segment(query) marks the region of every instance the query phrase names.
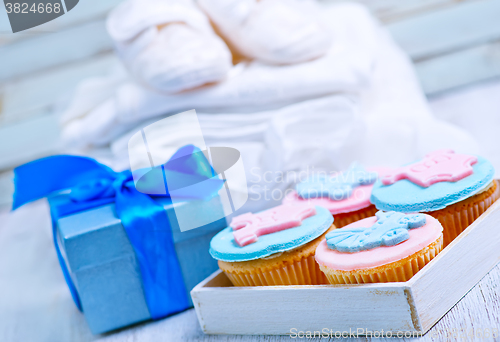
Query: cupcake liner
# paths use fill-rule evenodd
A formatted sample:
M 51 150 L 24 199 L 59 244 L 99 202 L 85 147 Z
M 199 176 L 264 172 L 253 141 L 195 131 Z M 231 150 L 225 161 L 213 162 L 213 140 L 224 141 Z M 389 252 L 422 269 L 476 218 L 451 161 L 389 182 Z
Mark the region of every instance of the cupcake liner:
M 375 213 L 378 211 L 374 205 L 370 205 L 370 206 L 353 212 L 337 214 L 333 215 L 334 219 L 334 223 L 337 228 L 341 228 L 347 225 L 360 220 L 368 217 L 375 216 Z
M 219 267 L 228 277 L 234 286 L 264 286 L 287 285 L 313 285 L 328 284 L 326 277 L 320 269 L 315 259 L 315 251 L 320 242 L 324 240 L 326 234 L 337 227 L 333 224 L 330 228 L 320 236 L 312 241 L 291 251 L 289 251 L 270 259 L 262 259 L 240 262 L 227 262 L 219 261 Z
M 500 196 L 500 187 L 497 181 L 493 181 L 492 187 L 479 194 L 440 210 L 432 212 L 428 212 L 428 214 L 439 220 L 443 228 L 444 241 L 442 246 L 446 247 L 450 243 L 492 205 Z
M 262 272 L 244 273 L 231 273 L 224 271 L 227 276 L 235 286 L 264 286 L 287 285 L 312 285 L 329 284 L 325 276 L 320 270 L 318 264 L 315 262 L 314 254 L 284 266 Z
M 396 282 L 403 282 L 407 281 L 412 277 L 435 257 L 443 249 L 443 234 L 437 240 L 428 246 L 404 259 L 385 265 L 369 269 L 363 269 L 350 271 L 334 270 L 320 264 L 320 269 L 324 272 L 330 284 L 356 284 L 373 283 Z

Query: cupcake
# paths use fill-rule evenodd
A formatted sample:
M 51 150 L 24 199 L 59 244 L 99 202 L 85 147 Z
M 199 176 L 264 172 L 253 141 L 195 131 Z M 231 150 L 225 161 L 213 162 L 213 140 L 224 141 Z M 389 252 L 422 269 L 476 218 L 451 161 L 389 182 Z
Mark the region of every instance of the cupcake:
M 235 286 L 297 285 L 315 285 L 328 283 L 324 275 L 315 261 L 314 256 L 316 248 L 327 232 L 335 229 L 332 215 L 324 208 L 301 202 L 297 203 L 284 204 L 256 214 L 248 213 L 233 218 L 229 227 L 223 230 L 213 237 L 210 244 L 210 253 L 218 262 L 220 268 L 228 277 Z
M 371 201 L 378 209 L 386 211 L 396 211 L 405 213 L 416 212 L 424 212 L 439 220 L 443 227 L 444 248 L 450 243 L 500 197 L 500 189 L 494 178 L 494 169 L 490 162 L 482 157 L 455 153 L 451 150 L 440 150 L 428 154 L 421 160 L 399 168 L 387 173 L 376 182 L 372 191 Z
M 331 177 L 317 175 L 297 184 L 296 191 L 289 192 L 282 202 L 284 203 L 308 202 L 314 205 L 321 206 L 328 209 L 334 218 L 336 227 L 340 228 L 358 220 L 375 215 L 377 210 L 374 205 L 370 202 L 371 191 L 379 173 L 385 174 L 386 169 L 376 169 L 369 171 L 366 170 L 360 165 L 354 162 L 347 171 Z
M 341 229 L 335 230 L 326 234 L 326 239 L 321 242 L 317 248 L 315 258 L 321 270 L 331 284 L 352 284 L 390 282 L 403 282 L 408 280 L 434 258 L 442 249 L 443 240 L 442 227 L 438 220 L 426 214 L 407 214 L 396 212 L 386 212 L 378 211 L 376 215 L 353 223 Z

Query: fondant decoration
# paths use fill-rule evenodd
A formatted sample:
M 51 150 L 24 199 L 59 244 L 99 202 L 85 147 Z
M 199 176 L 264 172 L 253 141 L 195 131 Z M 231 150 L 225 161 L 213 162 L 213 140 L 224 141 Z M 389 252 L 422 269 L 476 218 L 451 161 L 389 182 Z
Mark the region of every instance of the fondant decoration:
M 372 205 L 370 198 L 374 184 L 360 185 L 354 189 L 350 197 L 340 200 L 331 200 L 328 198 L 316 198 L 304 199 L 300 197 L 296 191 L 292 191 L 288 192 L 283 200 L 283 204 L 297 202 L 302 202 L 307 201 L 314 205 L 323 207 L 329 210 L 333 216 L 342 213 L 348 213 L 366 208 Z M 390 169 L 385 167 L 369 168 L 370 173 L 377 173 L 379 177 L 383 176 Z
M 228 227 L 217 234 L 210 242 L 210 253 L 215 259 L 230 262 L 236 262 L 259 259 L 278 253 L 288 251 L 301 246 L 321 236 L 332 224 L 334 219 L 330 212 L 323 207 L 315 206 L 316 214 L 304 219 L 300 226 L 295 227 L 283 230 L 270 234 L 261 235 L 256 242 L 249 244 L 244 247 L 239 246 L 235 241 L 232 228 Z
M 385 247 L 381 247 L 368 250 L 363 250 L 356 253 L 346 253 L 328 248 L 326 239 L 322 241 L 316 249 L 315 258 L 319 264 L 337 270 L 349 271 L 377 267 L 401 260 L 419 251 L 436 241 L 442 234 L 443 229 L 438 220 L 429 215 L 423 214 L 426 219 L 426 224 L 416 229 L 411 229 L 408 231 L 410 236 L 408 240 L 402 242 L 389 248 Z M 356 228 L 369 227 L 377 222 L 377 216 L 372 216 L 353 223 L 338 230 L 343 230 L 347 228 Z
M 489 161 L 477 155 L 477 162 L 472 165 L 473 173 L 467 177 L 454 182 L 439 182 L 427 187 L 420 186 L 407 179 L 400 180 L 390 185 L 384 185 L 379 179 L 374 185 L 371 196 L 371 201 L 379 210 L 390 211 L 395 211 L 407 213 L 436 211 L 468 198 L 487 188 L 491 183 L 494 177 L 495 173 L 494 167 Z
M 256 242 L 259 236 L 276 232 L 301 225 L 303 219 L 316 214 L 315 207 L 307 203 L 296 203 L 292 204 L 286 204 L 255 214 L 251 213 L 247 213 L 233 218 L 230 226 L 234 231 L 233 235 L 235 240 L 238 245 L 243 246 Z
M 283 203 L 309 202 L 310 204 L 323 207 L 329 210 L 332 215 L 343 213 L 347 213 L 369 207 L 371 205 L 370 198 L 373 185 L 363 185 L 365 186 L 360 186 L 353 190 L 352 195 L 348 198 L 341 200 L 331 200 L 328 198 L 319 198 L 301 199 L 296 191 L 289 192 L 284 198 Z
M 328 198 L 332 200 L 342 200 L 348 198 L 352 195 L 353 189 L 361 185 L 366 185 L 374 183 L 378 176 L 376 172 L 369 172 L 357 163 L 353 163 L 346 172 L 340 174 L 332 177 L 321 175 L 314 176 L 303 182 L 298 184 L 296 188 L 299 197 L 303 199 L 318 198 Z
M 367 250 L 382 246 L 394 246 L 406 240 L 410 237 L 408 230 L 420 227 L 426 224 L 426 217 L 422 214 L 406 214 L 395 212 L 388 212 L 378 211 L 376 214 L 377 221 L 370 227 L 365 228 L 361 227 L 352 228 L 346 227 L 332 231 L 326 235 L 327 247 L 342 252 L 354 253 L 363 250 Z
M 390 185 L 402 179 L 407 179 L 420 186 L 427 187 L 438 182 L 454 182 L 462 179 L 472 174 L 473 170 L 472 165 L 478 162 L 475 156 L 463 154 L 457 154 L 452 150 L 439 150 L 428 154 L 420 161 L 403 167 L 397 168 L 383 176 L 381 180 L 384 185 Z

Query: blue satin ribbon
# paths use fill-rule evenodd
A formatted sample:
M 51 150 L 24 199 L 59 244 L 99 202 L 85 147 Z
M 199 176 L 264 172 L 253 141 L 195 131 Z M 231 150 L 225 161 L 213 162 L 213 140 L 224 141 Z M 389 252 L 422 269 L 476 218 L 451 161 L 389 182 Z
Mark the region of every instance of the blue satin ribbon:
M 58 155 L 37 160 L 20 166 L 14 170 L 15 191 L 13 201 L 13 210 L 24 204 L 70 188 L 70 202 L 51 208 L 54 244 L 63 273 L 75 303 L 80 311 L 82 308 L 78 294 L 56 240 L 57 232 L 57 220 L 63 216 L 114 202 L 117 216 L 120 218 L 135 252 L 140 267 L 145 297 L 152 319 L 158 319 L 190 307 L 173 241 L 170 223 L 164 208 L 149 196 L 137 190 L 131 172 L 125 171 L 118 173 L 90 158 L 67 155 Z M 223 180 L 213 179 L 214 171 L 199 149 L 192 145 L 188 145 L 179 149 L 169 162 L 159 168 L 163 174 L 171 172 L 169 180 L 172 183 L 178 182 L 191 183 L 205 180 L 207 184 L 200 193 L 186 193 L 187 198 L 208 198 L 214 196 L 223 184 Z M 168 189 L 163 196 L 169 196 Z M 150 183 L 156 179 L 148 179 Z

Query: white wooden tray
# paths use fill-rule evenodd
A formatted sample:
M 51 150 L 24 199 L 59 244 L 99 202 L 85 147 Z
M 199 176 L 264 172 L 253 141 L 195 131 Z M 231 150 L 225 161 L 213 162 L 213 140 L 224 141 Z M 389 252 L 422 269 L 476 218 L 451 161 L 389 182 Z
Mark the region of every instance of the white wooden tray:
M 224 273 L 217 271 L 198 285 L 190 292 L 201 328 L 206 334 L 243 334 L 247 335 L 266 334 L 279 335 L 294 334 L 298 331 L 335 332 L 356 332 L 360 335 L 365 335 L 375 331 L 396 334 L 400 332 L 425 333 L 442 317 L 500 261 L 500 199 L 461 234 L 435 258 L 411 279 L 406 282 L 351 285 L 290 286 L 234 287 Z

